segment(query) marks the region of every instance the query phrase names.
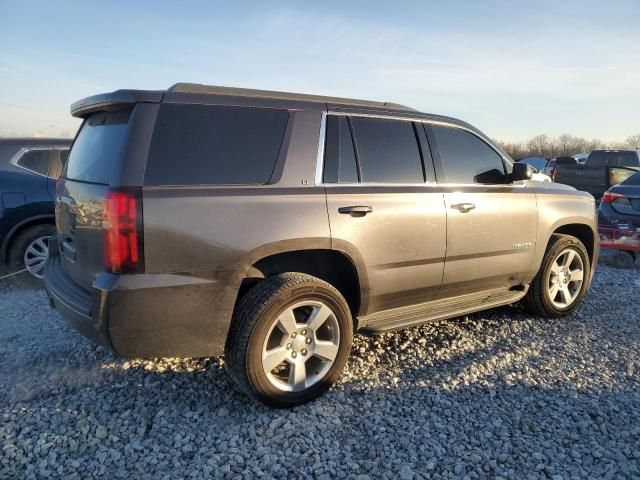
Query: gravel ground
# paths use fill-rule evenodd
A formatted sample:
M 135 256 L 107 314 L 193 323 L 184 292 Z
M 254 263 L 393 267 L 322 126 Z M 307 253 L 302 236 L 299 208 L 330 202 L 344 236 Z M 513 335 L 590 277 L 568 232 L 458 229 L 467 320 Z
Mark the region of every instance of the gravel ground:
M 555 322 L 532 317 L 517 308 L 504 308 L 377 337 L 357 336 L 344 379 L 319 401 L 287 411 L 269 410 L 236 393 L 222 369 L 222 361 L 211 359 L 129 361 L 115 357 L 76 334 L 48 307 L 44 293 L 0 286 L 0 441 L 0 478 L 235 478 L 263 476 L 269 478 L 553 478 L 640 478 L 640 269 L 614 270 L 603 258 L 592 289 L 582 307 L 570 318 Z

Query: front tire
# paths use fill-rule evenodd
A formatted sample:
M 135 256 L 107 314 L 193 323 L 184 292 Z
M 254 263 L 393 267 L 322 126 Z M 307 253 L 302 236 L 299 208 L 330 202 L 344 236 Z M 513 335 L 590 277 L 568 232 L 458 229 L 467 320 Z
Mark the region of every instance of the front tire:
M 349 307 L 340 292 L 328 283 L 312 276 L 300 273 L 284 273 L 267 278 L 251 289 L 240 301 L 235 311 L 225 350 L 226 363 L 231 378 L 243 392 L 265 405 L 278 408 L 293 407 L 313 400 L 330 388 L 340 376 L 349 356 L 353 333 L 353 325 Z
M 569 235 L 553 234 L 549 243 L 540 268 L 523 300 L 523 304 L 531 312 L 542 317 L 557 318 L 571 314 L 580 304 L 585 294 L 590 276 L 591 265 L 585 245 L 577 238 Z

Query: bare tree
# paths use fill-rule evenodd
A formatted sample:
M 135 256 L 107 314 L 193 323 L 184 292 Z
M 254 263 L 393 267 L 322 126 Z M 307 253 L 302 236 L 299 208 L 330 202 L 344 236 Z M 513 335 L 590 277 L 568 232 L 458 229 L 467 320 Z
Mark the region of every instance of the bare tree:
M 549 140 L 548 136 L 544 134 L 540 134 L 530 139 L 527 143 L 530 151 L 536 155 L 544 157 L 549 148 Z
M 558 146 L 558 152 L 563 156 L 569 156 L 577 152 L 575 147 L 576 143 L 576 138 L 571 135 L 567 134 L 562 134 L 557 138 L 556 142 Z
M 638 135 L 634 135 L 627 137 L 626 142 L 627 145 L 631 148 L 635 150 L 640 150 L 640 134 L 636 134 Z

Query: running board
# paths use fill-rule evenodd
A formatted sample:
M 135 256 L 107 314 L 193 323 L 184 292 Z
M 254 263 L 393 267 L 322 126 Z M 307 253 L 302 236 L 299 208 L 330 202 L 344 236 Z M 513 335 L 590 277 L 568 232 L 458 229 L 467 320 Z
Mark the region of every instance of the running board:
M 462 295 L 451 298 L 436 300 L 415 305 L 382 311 L 358 318 L 361 331 L 374 333 L 403 328 L 433 321 L 456 317 L 479 311 L 517 302 L 526 294 L 528 287 L 523 286 L 517 290 L 503 288 Z

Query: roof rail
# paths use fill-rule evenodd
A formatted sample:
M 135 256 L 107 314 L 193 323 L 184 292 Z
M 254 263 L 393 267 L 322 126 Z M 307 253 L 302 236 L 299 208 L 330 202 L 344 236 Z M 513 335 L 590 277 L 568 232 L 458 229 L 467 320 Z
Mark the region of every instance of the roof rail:
M 387 108 L 397 110 L 401 110 L 416 111 L 406 106 L 394 103 L 351 99 L 316 95 L 264 90 L 205 85 L 192 83 L 176 83 L 167 90 L 167 92 L 178 93 L 187 93 L 251 97 L 277 99 L 283 99 L 316 102 L 342 104 L 368 107 Z

